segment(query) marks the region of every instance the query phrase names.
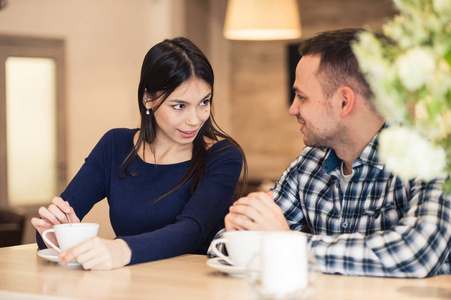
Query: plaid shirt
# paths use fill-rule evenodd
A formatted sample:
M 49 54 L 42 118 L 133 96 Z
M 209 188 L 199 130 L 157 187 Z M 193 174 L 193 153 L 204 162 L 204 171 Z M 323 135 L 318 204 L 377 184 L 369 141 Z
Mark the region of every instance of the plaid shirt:
M 350 275 L 396 277 L 423 277 L 441 274 L 451 274 L 451 197 L 442 193 L 442 186 L 446 176 L 427 183 L 420 180 L 403 181 L 385 169 L 377 154 L 377 134 L 353 164 L 353 175 L 343 194 L 340 185 L 341 161 L 331 149 L 305 147 L 301 154 L 285 171 L 273 189 L 275 202 L 281 207 L 292 230 L 310 231 L 309 246 L 323 272 Z

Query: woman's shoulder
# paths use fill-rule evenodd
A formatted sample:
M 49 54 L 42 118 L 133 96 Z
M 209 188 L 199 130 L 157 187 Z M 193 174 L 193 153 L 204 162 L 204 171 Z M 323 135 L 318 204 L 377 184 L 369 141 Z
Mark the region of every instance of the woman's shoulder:
M 128 151 L 133 144 L 133 138 L 135 134 L 138 129 L 119 128 L 115 128 L 107 131 L 98 142 L 98 146 L 110 148 L 124 148 Z
M 218 156 L 231 158 L 232 159 L 239 159 L 241 160 L 243 156 L 241 151 L 238 147 L 227 140 L 220 140 L 213 144 L 208 150 L 209 155 L 213 157 L 218 157 Z
M 135 129 L 125 128 L 114 128 L 107 131 L 104 136 L 111 137 L 127 137 L 134 136 L 134 134 L 140 129 L 134 128 Z
M 207 150 L 213 152 L 218 151 L 230 149 L 228 150 L 232 151 L 236 151 L 240 152 L 239 148 L 227 140 L 220 140 L 216 142 L 211 144 L 210 148 Z
M 133 138 L 138 129 L 120 128 L 116 128 L 108 130 L 101 139 L 101 141 L 103 141 L 107 143 L 116 142 L 118 141 L 123 142 L 126 140 L 130 140 L 130 138 L 133 142 Z

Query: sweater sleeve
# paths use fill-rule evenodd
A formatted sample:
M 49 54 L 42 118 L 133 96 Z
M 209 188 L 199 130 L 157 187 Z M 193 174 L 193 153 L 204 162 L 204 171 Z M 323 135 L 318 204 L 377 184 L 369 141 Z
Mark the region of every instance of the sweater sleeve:
M 242 162 L 241 152 L 235 147 L 224 147 L 214 152 L 208 162 L 206 172 L 198 187 L 174 222 L 154 231 L 132 236 L 118 236 L 128 244 L 132 252 L 130 264 L 145 262 L 166 258 L 188 253 L 194 253 L 205 246 L 205 250 L 217 230 L 223 226 L 223 219 L 233 201 L 233 195 L 241 172 Z
M 60 196 L 63 200 L 68 201 L 73 208 L 78 218 L 82 220 L 95 204 L 105 198 L 107 187 L 106 188 L 105 174 L 109 174 L 108 169 L 110 165 L 106 163 L 106 159 L 110 154 L 110 147 L 107 146 L 111 137 L 111 133 L 106 133 L 91 152 L 78 172 Z M 39 233 L 36 233 L 36 239 L 40 249 L 47 248 Z

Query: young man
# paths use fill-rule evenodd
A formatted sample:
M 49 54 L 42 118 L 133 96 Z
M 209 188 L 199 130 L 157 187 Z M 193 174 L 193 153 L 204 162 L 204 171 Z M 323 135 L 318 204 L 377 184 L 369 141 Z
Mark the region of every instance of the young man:
M 285 171 L 272 191 L 265 193 L 253 193 L 236 201 L 225 218 L 226 230 L 294 230 L 310 232 L 309 247 L 314 254 L 323 272 L 350 275 L 398 277 L 425 277 L 440 274 L 451 274 L 451 197 L 441 191 L 445 178 L 438 178 L 430 182 L 423 182 L 420 178 L 404 182 L 386 169 L 377 152 L 377 137 L 385 122 L 371 103 L 371 90 L 360 71 L 356 59 L 350 46 L 359 30 L 345 29 L 323 33 L 303 42 L 300 48 L 301 58 L 296 70 L 296 78 L 293 88 L 296 95 L 288 113 L 296 117 L 306 145 L 301 154 Z

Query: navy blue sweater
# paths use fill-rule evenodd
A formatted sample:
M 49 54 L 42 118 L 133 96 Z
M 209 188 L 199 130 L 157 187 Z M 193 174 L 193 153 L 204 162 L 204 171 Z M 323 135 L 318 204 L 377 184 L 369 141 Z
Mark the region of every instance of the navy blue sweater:
M 138 176 L 118 174 L 119 167 L 133 147 L 133 137 L 138 129 L 113 129 L 106 133 L 92 151 L 79 171 L 61 195 L 74 209 L 77 216 L 82 219 L 96 203 L 107 197 L 109 205 L 111 225 L 117 237 L 123 239 L 130 247 L 132 255 L 130 264 L 145 262 L 191 253 L 205 254 L 210 243 L 217 231 L 224 227 L 224 218 L 233 202 L 233 195 L 241 172 L 242 156 L 239 150 L 225 141 L 219 141 L 208 150 L 207 167 L 205 175 L 194 194 L 190 193 L 190 180 L 170 195 L 156 202 L 155 199 L 173 189 L 179 182 L 188 168 L 189 161 L 168 165 L 156 165 L 147 163 L 138 157 L 130 164 L 129 171 Z M 38 234 L 38 243 L 40 248 L 46 247 Z

